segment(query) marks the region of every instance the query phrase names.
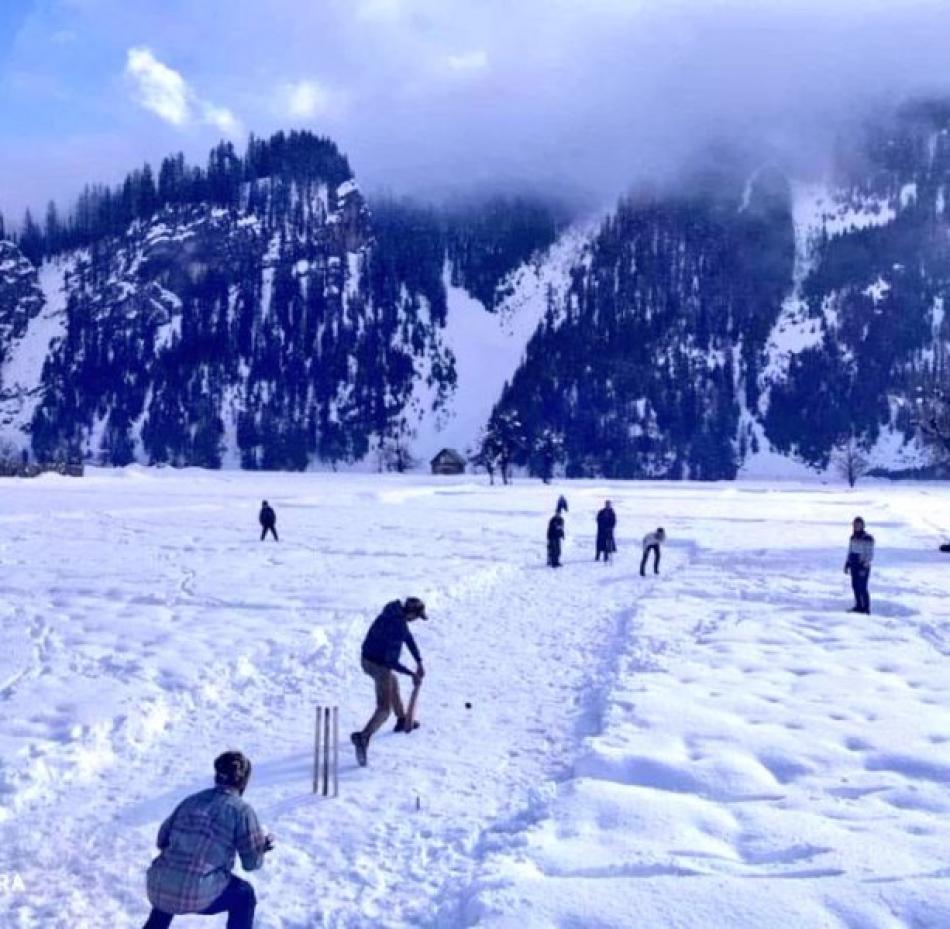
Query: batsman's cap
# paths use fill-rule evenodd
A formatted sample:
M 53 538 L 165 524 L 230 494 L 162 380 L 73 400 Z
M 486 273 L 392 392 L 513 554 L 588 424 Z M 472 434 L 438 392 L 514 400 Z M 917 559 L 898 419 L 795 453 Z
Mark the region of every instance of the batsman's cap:
M 404 604 L 404 609 L 406 613 L 420 618 L 427 621 L 428 619 L 424 602 L 418 597 L 408 597 Z
M 247 782 L 251 772 L 251 761 L 239 751 L 227 751 L 216 758 L 214 762 L 215 776 L 215 783 L 220 786 L 229 787 L 239 787 Z

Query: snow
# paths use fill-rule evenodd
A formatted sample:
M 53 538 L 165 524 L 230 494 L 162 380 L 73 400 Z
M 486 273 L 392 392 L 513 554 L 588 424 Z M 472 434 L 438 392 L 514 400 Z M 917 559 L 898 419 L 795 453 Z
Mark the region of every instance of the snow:
M 871 298 L 875 305 L 879 303 L 887 294 L 892 286 L 879 275 L 875 282 L 864 289 L 863 293 Z
M 863 482 L 854 490 L 811 484 L 525 483 L 495 488 L 470 478 L 150 470 L 133 468 L 4 482 L 0 501 L 3 563 L 0 759 L 0 919 L 3 927 L 139 927 L 145 918 L 144 876 L 159 823 L 182 797 L 207 785 L 213 756 L 238 746 L 256 763 L 247 797 L 278 842 L 263 871 L 254 875 L 261 929 L 437 927 L 495 929 L 762 928 L 938 929 L 950 924 L 945 820 L 950 810 L 946 661 L 950 651 L 948 556 L 935 551 L 950 526 L 950 496 L 944 486 Z M 369 716 L 373 687 L 358 667 L 359 643 L 383 603 L 412 593 L 426 598 L 432 621 L 414 626 L 428 672 L 419 708 L 423 727 L 409 738 L 384 730 L 370 746 L 370 767 L 357 769 L 345 738 Z M 338 800 L 310 795 L 311 719 L 316 702 L 339 704 L 343 739 Z M 847 613 L 851 593 L 841 569 L 850 520 L 860 512 L 878 541 L 870 618 Z M 618 511 L 619 558 L 611 567 L 593 563 L 593 514 L 608 495 Z M 570 501 L 564 569 L 544 568 L 543 527 L 561 491 Z M 638 577 L 639 537 L 661 523 L 669 534 L 659 577 Z M 281 543 L 257 541 L 256 509 L 264 497 L 276 505 Z M 182 928 L 223 926 L 223 919 L 181 918 Z
M 19 339 L 12 341 L 6 350 L 7 357 L 2 366 L 2 384 L 5 397 L 0 407 L 0 436 L 22 447 L 29 444 L 22 430 L 31 420 L 40 398 L 39 386 L 42 372 L 52 341 L 64 335 L 66 324 L 66 298 L 63 285 L 64 275 L 70 265 L 47 261 L 39 268 L 38 281 L 45 298 L 45 305 L 38 315 L 30 320 L 25 334 Z
M 443 274 L 448 306 L 446 325 L 442 334 L 442 344 L 454 354 L 458 379 L 456 389 L 445 410 L 436 415 L 427 412 L 419 423 L 412 450 L 426 462 L 445 446 L 463 452 L 474 443 L 501 395 L 504 385 L 514 375 L 523 359 L 527 344 L 544 317 L 550 293 L 558 306 L 570 280 L 570 269 L 579 261 L 594 227 L 593 221 L 566 231 L 539 260 L 521 265 L 501 286 L 511 291 L 495 312 L 488 312 L 483 304 L 462 288 L 452 286 L 448 266 Z M 417 383 L 415 407 L 430 411 L 432 390 L 422 383 Z

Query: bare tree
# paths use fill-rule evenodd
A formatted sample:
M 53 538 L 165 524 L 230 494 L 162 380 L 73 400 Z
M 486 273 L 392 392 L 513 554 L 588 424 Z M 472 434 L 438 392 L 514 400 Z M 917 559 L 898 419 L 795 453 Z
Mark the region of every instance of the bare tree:
M 21 463 L 21 453 L 18 447 L 11 441 L 3 438 L 0 442 L 0 475 L 5 476 L 9 476 L 16 475 L 19 471 Z
M 468 452 L 468 459 L 474 469 L 483 468 L 490 478 L 490 484 L 494 485 L 495 472 L 498 468 L 499 451 L 493 437 L 483 430 L 474 448 Z
M 850 487 L 854 487 L 858 480 L 867 474 L 870 469 L 870 465 L 867 457 L 854 435 L 850 435 L 838 445 L 832 455 L 832 464 L 839 475 L 847 480 Z

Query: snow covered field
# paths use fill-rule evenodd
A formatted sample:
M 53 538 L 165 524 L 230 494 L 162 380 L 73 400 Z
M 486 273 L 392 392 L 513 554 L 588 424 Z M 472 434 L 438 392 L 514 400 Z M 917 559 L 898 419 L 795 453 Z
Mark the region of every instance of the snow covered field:
M 950 925 L 950 606 L 950 557 L 936 552 L 941 530 L 950 530 L 950 488 L 867 483 L 851 491 L 817 485 L 536 483 L 490 488 L 479 479 L 128 470 L 3 482 L 0 491 L 0 926 L 39 929 L 139 927 L 147 916 L 143 881 L 158 825 L 180 798 L 209 784 L 212 758 L 227 747 L 241 748 L 256 764 L 247 796 L 279 843 L 255 882 L 261 928 L 478 927 L 485 929 L 944 929 Z M 357 769 L 346 736 L 370 715 L 373 687 L 357 666 L 361 635 L 386 600 L 412 594 L 425 598 L 433 621 L 414 625 L 428 671 L 420 708 L 423 727 L 410 737 L 383 730 L 370 747 L 370 768 Z M 309 792 L 313 705 L 320 700 L 341 706 L 340 799 L 314 799 Z M 842 567 L 850 519 L 860 512 L 878 541 L 870 618 L 846 613 L 852 598 Z M 593 514 L 606 495 L 618 509 L 619 561 L 610 567 L 593 563 Z M 544 567 L 544 525 L 561 490 L 570 499 L 564 569 Z M 659 578 L 638 576 L 639 537 L 662 523 L 670 536 Z M 276 505 L 281 543 L 259 543 L 255 514 L 263 496 Z M 223 918 L 191 918 L 176 927 L 223 927 Z

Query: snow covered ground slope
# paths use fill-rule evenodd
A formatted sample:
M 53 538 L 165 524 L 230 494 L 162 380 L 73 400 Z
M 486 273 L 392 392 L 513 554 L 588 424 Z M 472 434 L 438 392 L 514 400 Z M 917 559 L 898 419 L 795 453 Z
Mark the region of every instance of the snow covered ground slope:
M 208 785 L 213 756 L 229 746 L 244 749 L 256 764 L 247 797 L 279 844 L 255 881 L 263 929 L 383 927 L 575 929 L 802 929 L 937 929 L 950 925 L 950 723 L 947 661 L 950 656 L 950 557 L 935 551 L 940 532 L 950 530 L 950 492 L 937 485 L 867 483 L 850 492 L 818 486 L 564 483 L 491 488 L 474 479 L 127 470 L 2 482 L 0 553 L 0 875 L 18 874 L 24 890 L 0 891 L 0 926 L 35 929 L 139 927 L 146 916 L 143 882 L 158 825 L 184 795 Z M 359 641 L 385 601 L 411 594 L 426 598 L 433 621 L 415 625 L 428 673 L 419 708 L 423 727 L 410 737 L 383 731 L 370 747 L 370 768 L 360 770 L 342 744 L 339 800 L 314 799 L 309 792 L 313 704 L 339 704 L 343 739 L 369 715 L 372 687 L 358 667 Z M 850 591 L 841 570 L 849 521 L 863 514 L 880 547 L 871 585 L 872 617 L 849 615 Z M 608 494 L 619 512 L 619 560 L 609 568 L 593 562 L 593 513 Z M 544 567 L 544 524 L 561 490 L 571 502 L 564 568 Z M 638 577 L 638 537 L 662 523 L 671 537 L 658 577 Z M 281 543 L 257 541 L 256 511 L 263 496 L 276 505 Z M 224 920 L 191 917 L 174 925 L 212 929 Z

